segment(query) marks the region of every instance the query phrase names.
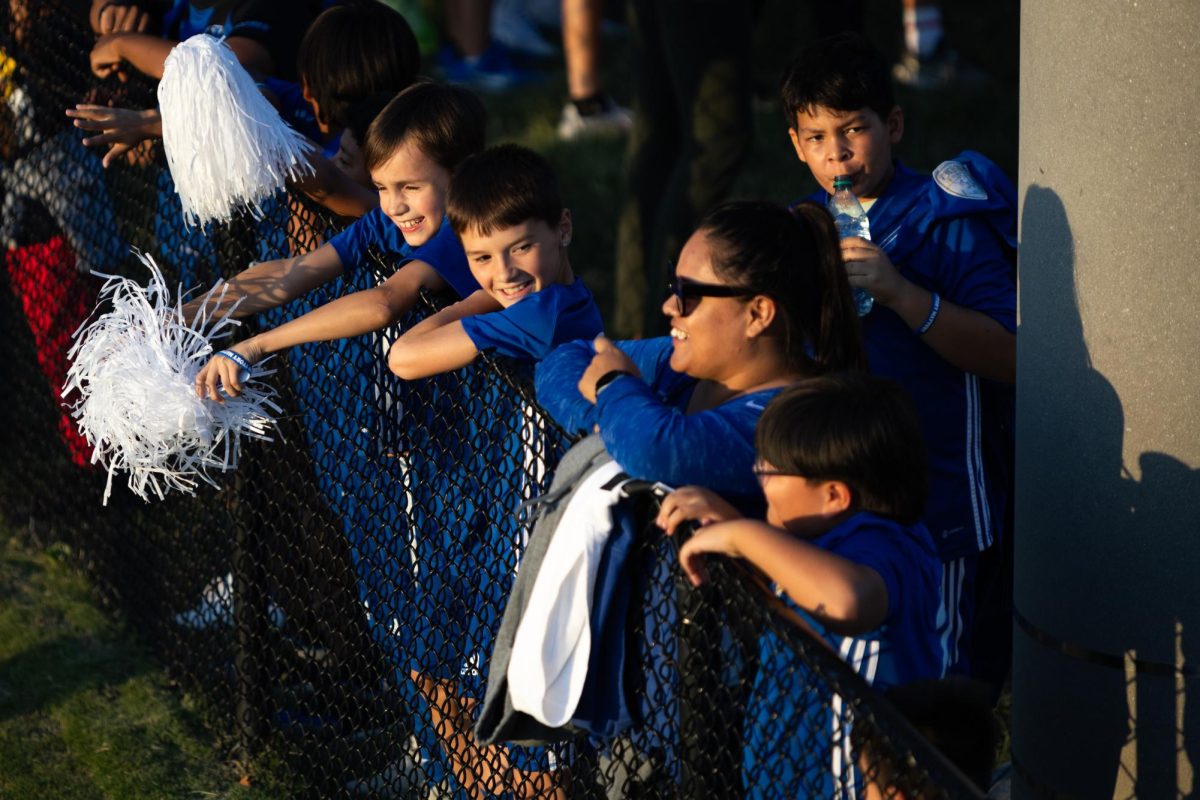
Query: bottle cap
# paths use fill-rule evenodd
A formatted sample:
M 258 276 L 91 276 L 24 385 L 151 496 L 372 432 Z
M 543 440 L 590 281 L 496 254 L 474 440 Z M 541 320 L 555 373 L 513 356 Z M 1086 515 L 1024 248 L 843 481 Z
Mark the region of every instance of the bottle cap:
M 851 177 L 847 175 L 835 177 L 833 181 L 833 187 L 835 191 L 843 189 L 849 189 L 852 185 L 852 181 Z

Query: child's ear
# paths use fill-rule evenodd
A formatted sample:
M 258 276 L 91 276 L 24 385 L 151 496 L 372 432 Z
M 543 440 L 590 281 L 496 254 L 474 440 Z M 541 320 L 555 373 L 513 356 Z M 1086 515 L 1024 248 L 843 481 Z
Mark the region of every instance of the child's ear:
M 788 131 L 789 137 L 795 152 L 798 158 L 802 163 L 806 163 L 806 160 L 802 150 L 798 134 L 795 128 L 789 126 Z
M 845 482 L 838 480 L 830 480 L 825 483 L 824 491 L 826 506 L 826 512 L 830 515 L 836 515 L 850 509 L 853 504 L 853 494 L 851 489 Z
M 328 125 L 324 118 L 318 102 L 314 98 L 305 79 L 301 78 L 302 99 L 310 105 L 314 116 L 322 133 L 328 133 Z
M 904 128 L 904 118 L 902 109 L 898 106 L 895 106 L 888 115 L 885 124 L 889 133 L 889 142 L 894 145 L 899 143 L 902 139 Z
M 561 246 L 565 247 L 569 245 L 572 239 L 573 229 L 571 214 L 569 209 L 564 208 L 558 226 Z

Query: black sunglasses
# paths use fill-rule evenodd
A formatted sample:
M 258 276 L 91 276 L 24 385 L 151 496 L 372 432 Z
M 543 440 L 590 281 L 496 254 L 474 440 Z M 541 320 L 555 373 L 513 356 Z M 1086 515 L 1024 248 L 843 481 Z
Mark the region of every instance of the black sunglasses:
M 759 293 L 740 287 L 696 282 L 681 282 L 678 276 L 674 276 L 667 287 L 668 295 L 675 297 L 677 317 L 686 317 L 693 311 L 695 306 L 688 308 L 687 300 L 696 298 L 709 297 L 752 297 Z

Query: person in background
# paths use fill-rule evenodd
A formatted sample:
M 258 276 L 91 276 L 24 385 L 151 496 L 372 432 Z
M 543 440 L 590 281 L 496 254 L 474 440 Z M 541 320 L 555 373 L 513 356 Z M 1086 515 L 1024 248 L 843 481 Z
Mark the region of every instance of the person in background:
M 665 332 L 664 318 L 650 299 L 669 277 L 667 264 L 676 257 L 699 219 L 721 201 L 731 187 L 750 147 L 752 111 L 751 50 L 756 3 L 730 5 L 710 0 L 633 0 L 630 5 L 630 27 L 635 83 L 634 120 L 626 162 L 626 187 L 618 222 L 616 253 L 614 331 L 620 337 L 654 336 Z
M 619 106 L 605 89 L 601 70 L 602 48 L 602 24 L 603 0 L 563 0 L 562 6 L 563 32 L 563 48 L 565 56 L 568 86 L 568 102 L 564 105 L 557 129 L 559 139 L 570 140 L 593 135 L 626 134 L 632 129 L 633 117 L 629 109 Z

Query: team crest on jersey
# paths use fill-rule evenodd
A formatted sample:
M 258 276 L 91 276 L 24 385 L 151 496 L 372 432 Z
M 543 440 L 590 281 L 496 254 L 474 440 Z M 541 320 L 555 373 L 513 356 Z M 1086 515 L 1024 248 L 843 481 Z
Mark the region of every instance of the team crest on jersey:
M 933 172 L 933 177 L 940 188 L 949 194 L 963 199 L 980 200 L 985 200 L 989 197 L 986 192 L 979 184 L 965 165 L 955 161 L 951 160 L 942 162 Z

